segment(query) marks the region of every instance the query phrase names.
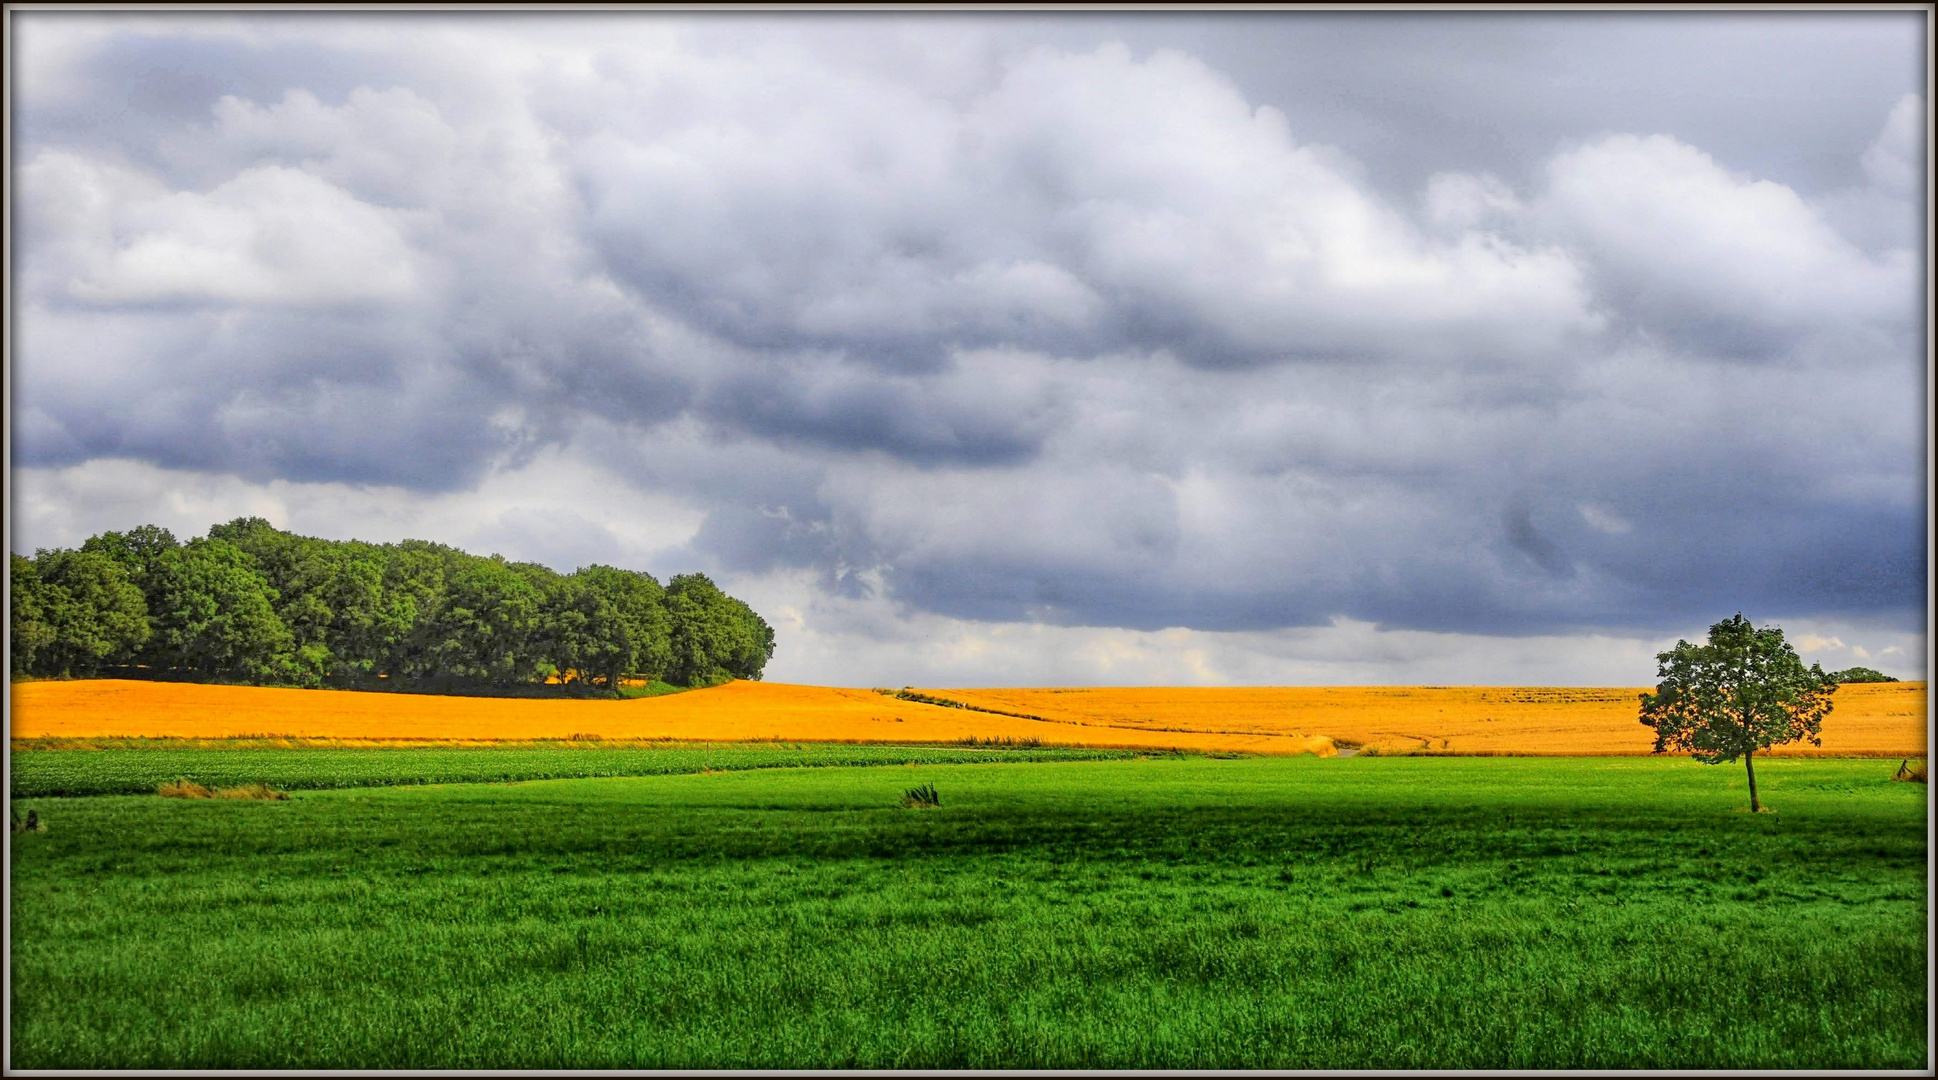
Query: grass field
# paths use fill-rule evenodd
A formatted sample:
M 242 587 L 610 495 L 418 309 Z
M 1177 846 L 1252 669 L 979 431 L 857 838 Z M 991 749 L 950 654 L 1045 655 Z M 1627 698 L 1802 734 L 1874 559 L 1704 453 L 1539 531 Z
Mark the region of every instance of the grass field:
M 408 747 L 278 746 L 267 740 L 104 739 L 100 740 L 19 740 L 14 743 L 10 787 L 13 797 L 151 794 L 165 781 L 188 780 L 213 788 L 263 782 L 287 790 L 662 775 L 770 768 L 1085 760 L 1131 757 L 1134 751 L 1076 748 L 1029 749 L 835 744 L 524 744 Z
M 1889 780 L 1895 761 L 1783 759 L 1758 767 L 1769 814 L 1748 815 L 1742 770 L 1677 760 L 1306 756 L 818 767 L 576 780 L 298 791 L 287 803 L 134 797 L 15 798 L 47 828 L 13 835 L 13 1068 L 650 1067 L 1927 1068 L 1927 789 Z M 937 809 L 903 809 L 902 791 L 929 782 L 941 793 Z M 113 772 L 108 751 L 45 751 Z

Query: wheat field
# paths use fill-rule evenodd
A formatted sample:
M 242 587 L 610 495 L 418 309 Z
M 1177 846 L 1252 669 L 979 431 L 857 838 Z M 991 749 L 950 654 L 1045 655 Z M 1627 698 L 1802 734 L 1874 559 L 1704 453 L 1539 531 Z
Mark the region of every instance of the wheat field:
M 1097 733 L 1166 732 L 1178 737 L 1277 738 L 1292 734 L 1323 735 L 1342 746 L 1360 746 L 1386 753 L 1633 755 L 1650 753 L 1654 734 L 1638 722 L 1638 698 L 1647 688 L 1410 687 L 1138 688 L 1079 688 L 934 690 L 927 693 L 977 707 L 1038 716 L 1048 721 L 1080 725 Z M 1832 714 L 1824 723 L 1821 748 L 1796 743 L 1771 752 L 1831 755 L 1922 755 L 1927 748 L 1927 684 L 1848 684 L 1838 689 Z
M 572 739 L 912 743 L 985 742 L 1330 756 L 1342 750 L 1473 755 L 1647 755 L 1652 734 L 1637 722 L 1638 689 L 1462 687 L 1132 688 L 942 689 L 915 692 L 944 704 L 910 700 L 870 690 L 746 682 L 633 701 L 486 698 L 228 686 L 122 680 L 23 682 L 12 687 L 12 739 L 268 737 L 358 743 L 461 743 Z M 1778 747 L 1779 754 L 1921 756 L 1927 749 L 1927 686 L 1922 683 L 1844 685 L 1823 730 L 1823 746 Z

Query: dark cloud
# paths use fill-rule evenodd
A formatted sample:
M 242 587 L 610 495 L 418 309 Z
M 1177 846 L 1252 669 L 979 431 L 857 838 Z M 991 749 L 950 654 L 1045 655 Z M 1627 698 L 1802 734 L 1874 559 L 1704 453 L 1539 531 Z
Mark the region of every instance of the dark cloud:
M 883 374 L 828 358 L 809 358 L 804 361 L 745 370 L 714 384 L 702 406 L 705 413 L 724 423 L 772 438 L 854 452 L 874 451 L 918 465 L 946 462 L 989 465 L 1015 464 L 1032 458 L 1059 418 L 1059 387 L 1036 384 L 1012 365 L 955 361 L 950 371 L 923 378 Z
M 1530 509 L 1525 505 L 1514 505 L 1503 514 L 1503 524 L 1508 542 L 1547 574 L 1556 577 L 1566 577 L 1575 567 L 1559 546 L 1534 526 Z
M 1356 620 L 1393 628 L 1497 634 L 1659 630 L 1751 608 L 1922 625 L 1925 567 L 1922 16 L 1360 15 L 675 19 L 609 14 L 544 19 L 115 17 L 25 12 L 16 97 L 14 461 L 32 469 L 116 457 L 255 480 L 383 484 L 447 494 L 563 447 L 706 517 L 667 566 L 810 575 L 824 594 L 962 618 L 1140 629 L 1266 630 Z M 493 537 L 574 557 L 638 550 L 587 507 L 578 516 L 501 512 Z

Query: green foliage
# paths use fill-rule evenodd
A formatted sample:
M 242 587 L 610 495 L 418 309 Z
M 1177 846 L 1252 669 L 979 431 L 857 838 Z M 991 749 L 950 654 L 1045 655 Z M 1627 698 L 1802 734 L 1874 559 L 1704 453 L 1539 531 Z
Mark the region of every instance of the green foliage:
M 32 562 L 13 555 L 9 567 L 15 583 L 12 622 L 15 652 L 12 663 L 25 672 L 47 675 L 92 675 L 104 664 L 129 660 L 150 635 L 146 601 L 124 565 L 106 554 L 90 551 L 40 550 Z
M 444 603 L 431 628 L 436 669 L 485 682 L 503 684 L 541 679 L 538 635 L 543 597 L 531 577 L 497 558 L 485 560 L 461 560 L 446 573 Z
M 227 540 L 249 555 L 278 599 L 277 612 L 291 632 L 294 645 L 291 661 L 298 682 L 315 686 L 332 677 L 375 670 L 386 644 L 379 629 L 384 613 L 382 550 L 356 541 L 339 543 L 298 536 L 277 530 L 262 518 L 241 518 L 210 529 L 211 538 Z
M 683 692 L 691 688 L 678 686 L 658 679 L 651 679 L 640 685 L 623 684 L 616 688 L 617 695 L 626 699 L 635 699 L 662 696 L 667 694 Z
M 1819 746 L 1822 719 L 1831 709 L 1830 696 L 1838 685 L 1815 664 L 1806 669 L 1778 628 L 1758 630 L 1739 614 L 1712 627 L 1707 644 L 1698 646 L 1680 640 L 1674 650 L 1660 654 L 1657 692 L 1642 695 L 1642 723 L 1656 730 L 1655 752 L 1681 751 L 1709 764 L 1731 761 L 1769 746 L 1805 739 Z
M 154 656 L 162 665 L 212 676 L 220 675 L 274 682 L 294 674 L 294 638 L 273 607 L 278 595 L 256 568 L 256 561 L 228 540 L 207 537 L 161 553 L 151 571 L 151 590 L 148 601 L 153 620 Z
M 1679 641 L 1673 650 L 1660 654 L 1657 691 L 1641 695 L 1641 723 L 1657 731 L 1653 752 L 1686 752 L 1708 765 L 1745 759 L 1753 810 L 1760 809 L 1751 758 L 1756 750 L 1803 739 L 1820 746 L 1822 718 L 1830 712 L 1837 683 L 1815 664 L 1806 669 L 1778 628 L 1756 629 L 1740 614 L 1712 626 L 1705 646 Z
M 253 516 L 215 525 L 206 538 L 179 544 L 169 531 L 151 525 L 91 537 L 79 551 L 46 551 L 10 561 L 14 671 L 23 676 L 90 674 L 109 664 L 140 665 L 150 673 L 289 684 L 399 688 L 407 683 L 439 686 L 444 693 L 525 687 L 554 677 L 577 693 L 642 696 L 627 680 L 674 681 L 690 687 L 759 676 L 773 651 L 773 632 L 758 615 L 699 575 L 681 578 L 667 591 L 650 575 L 596 564 L 565 576 L 539 565 L 474 556 L 448 546 L 413 540 L 381 545 L 298 536 Z
M 465 556 L 454 549 L 424 541 L 407 540 L 389 548 L 383 585 L 386 597 L 385 650 L 376 672 L 398 679 L 439 675 L 436 629 L 445 598 L 445 577 L 448 569 Z
M 37 675 L 46 671 L 41 662 L 42 653 L 55 641 L 57 631 L 50 621 L 44 589 L 33 561 L 10 552 L 9 586 L 10 590 L 10 665 L 14 676 Z
M 877 688 L 875 692 L 901 700 L 929 704 L 941 707 L 967 710 L 1041 721 L 1047 720 L 1039 715 L 1000 709 L 979 705 L 974 705 L 954 699 L 926 694 L 909 687 L 905 687 L 898 691 Z
M 606 688 L 616 690 L 627 675 L 637 673 L 650 678 L 665 674 L 670 658 L 670 619 L 664 601 L 664 591 L 651 576 L 595 564 L 559 581 L 554 589 L 552 602 L 556 664 L 563 670 L 576 671 L 601 682 Z
M 1924 1069 L 1928 1062 L 1927 788 L 1890 782 L 1888 762 L 1774 760 L 1766 770 L 1782 819 L 1720 812 L 1734 796 L 1696 765 L 1670 759 L 1184 759 L 1074 763 L 760 770 L 707 775 L 298 792 L 287 803 L 121 797 L 27 801 L 48 829 L 12 837 L 11 1066 L 17 1069 L 759 1069 Z M 948 805 L 918 813 L 898 808 L 901 792 L 917 782 L 951 789 Z
M 111 531 L 89 538 L 81 547 L 82 551 L 101 553 L 113 558 L 127 569 L 131 577 L 146 591 L 150 575 L 162 555 L 181 546 L 170 530 L 154 525 L 142 525 L 123 533 Z
M 1896 678 L 1866 667 L 1851 667 L 1831 674 L 1830 679 L 1839 684 L 1852 683 L 1888 683 L 1899 682 Z
M 666 678 L 673 682 L 699 686 L 736 678 L 757 679 L 774 650 L 774 635 L 770 626 L 742 602 L 726 595 L 704 574 L 674 576 L 665 590 L 665 606 L 670 618 L 669 665 Z

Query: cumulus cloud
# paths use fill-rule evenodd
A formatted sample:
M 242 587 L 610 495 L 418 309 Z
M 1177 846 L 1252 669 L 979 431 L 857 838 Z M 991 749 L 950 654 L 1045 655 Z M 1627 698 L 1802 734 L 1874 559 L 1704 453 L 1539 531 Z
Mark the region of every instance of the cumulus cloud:
M 1766 356 L 1783 348 L 1797 335 L 1856 329 L 1906 330 L 1921 287 L 1921 267 L 1909 250 L 1899 249 L 1880 257 L 1867 255 L 1836 232 L 1816 209 L 1785 185 L 1732 175 L 1702 151 L 1665 136 L 1613 136 L 1556 157 L 1549 165 L 1547 203 L 1557 228 L 1577 237 L 1586 255 L 1603 274 L 1603 289 L 1640 327 L 1719 356 Z
M 622 118 L 576 148 L 592 222 L 607 259 L 626 283 L 746 346 L 841 347 L 892 365 L 931 366 L 948 346 L 1022 345 L 1066 353 L 1162 344 L 1197 365 L 1257 362 L 1297 355 L 1399 358 L 1485 336 L 1491 347 L 1546 348 L 1596 324 L 1569 266 L 1552 251 L 1525 251 L 1492 236 L 1433 243 L 1354 181 L 1351 164 L 1326 148 L 1297 143 L 1277 109 L 1250 106 L 1226 79 L 1189 57 L 1164 50 L 1140 61 L 1119 45 L 1077 55 L 1038 49 L 1007 69 L 983 95 L 954 107 L 907 85 L 882 86 L 824 66 L 762 71 L 713 111 L 667 114 L 665 72 L 614 102 L 614 90 L 559 89 L 556 110 L 582 109 L 590 99 Z
M 1875 102 L 1844 156 L 1858 187 L 1807 189 L 1746 170 L 1683 134 L 1602 124 L 1491 162 L 1450 161 L 1407 190 L 1301 124 L 1311 102 L 1262 99 L 1192 49 L 1067 40 L 1074 24 L 964 20 L 732 21 L 603 15 L 546 20 L 113 18 L 27 13 L 17 98 L 14 436 L 17 549 L 101 521 L 145 483 L 181 495 L 177 516 L 289 492 L 288 519 L 332 536 L 409 521 L 530 559 L 628 558 L 755 583 L 788 581 L 798 643 L 850 641 L 821 620 L 864 607 L 903 643 L 941 632 L 971 652 L 1049 634 L 1062 657 L 1153 656 L 1174 630 L 1191 636 L 1203 671 L 1243 680 L 1292 662 L 1260 642 L 1397 641 L 1390 634 L 1599 635 L 1649 642 L 1728 608 L 1921 626 L 1925 584 L 1923 243 L 1907 208 L 1922 202 L 1923 100 L 1907 88 Z
M 261 516 L 277 526 L 303 534 L 380 542 L 425 538 L 472 551 L 542 562 L 564 571 L 597 562 L 674 572 L 687 567 L 660 564 L 698 531 L 705 511 L 669 497 L 641 492 L 605 467 L 572 450 L 547 449 L 523 467 L 495 469 L 473 490 L 426 498 L 407 489 L 336 482 L 248 481 L 231 476 L 167 470 L 130 458 L 101 458 L 66 468 L 16 469 L 12 495 L 17 533 L 45 546 L 72 546 L 97 533 L 152 522 L 185 538 L 204 534 L 210 525 L 246 516 Z
M 1430 177 L 1424 193 L 1424 208 L 1429 223 L 1441 230 L 1461 234 L 1508 220 L 1522 210 L 1521 202 L 1499 178 L 1489 174 L 1478 175 L 1455 172 L 1441 172 Z
M 1924 178 L 1926 157 L 1925 138 L 1926 127 L 1925 104 L 1920 94 L 1906 94 L 1892 109 L 1878 137 L 1860 159 L 1866 175 L 1879 188 L 1891 195 L 1906 197 L 1917 195 Z
M 83 253 L 84 263 L 65 286 L 69 297 L 101 306 L 175 301 L 252 305 L 312 305 L 374 300 L 408 301 L 414 285 L 410 251 L 384 214 L 306 172 L 271 166 L 249 169 L 205 195 L 181 191 L 112 206 L 113 221 L 68 220 L 44 223 L 46 229 L 107 238 L 105 248 Z M 92 194 L 105 186 L 84 161 L 48 155 L 28 166 L 28 183 L 68 187 Z M 110 209 L 101 198 L 90 198 L 87 210 Z

